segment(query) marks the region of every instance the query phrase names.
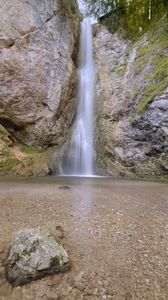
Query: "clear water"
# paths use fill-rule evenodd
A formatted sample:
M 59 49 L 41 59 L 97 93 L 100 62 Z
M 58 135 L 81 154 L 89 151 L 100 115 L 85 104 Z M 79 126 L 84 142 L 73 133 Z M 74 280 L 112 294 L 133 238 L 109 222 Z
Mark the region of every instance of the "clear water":
M 70 142 L 70 146 L 67 154 L 66 160 L 61 167 L 61 175 L 65 174 L 72 175 L 81 175 L 90 176 L 94 173 L 93 169 L 94 143 L 94 96 L 95 74 L 94 64 L 93 60 L 92 39 L 92 30 L 91 21 L 89 18 L 85 18 L 81 24 L 80 56 L 79 82 L 79 101 L 76 121 L 73 128 L 72 137 Z

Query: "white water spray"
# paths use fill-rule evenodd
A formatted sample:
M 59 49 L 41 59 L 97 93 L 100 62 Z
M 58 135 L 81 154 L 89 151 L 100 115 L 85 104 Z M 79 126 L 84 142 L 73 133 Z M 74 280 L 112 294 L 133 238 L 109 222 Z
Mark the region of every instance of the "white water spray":
M 74 126 L 69 150 L 67 155 L 66 164 L 64 161 L 65 168 L 62 168 L 62 173 L 72 175 L 82 175 L 89 176 L 93 175 L 93 164 L 94 142 L 94 96 L 95 74 L 93 58 L 92 41 L 92 29 L 91 22 L 89 18 L 85 18 L 81 24 L 81 30 L 80 53 L 80 63 L 81 63 L 79 71 L 79 101 L 77 113 L 77 118 Z

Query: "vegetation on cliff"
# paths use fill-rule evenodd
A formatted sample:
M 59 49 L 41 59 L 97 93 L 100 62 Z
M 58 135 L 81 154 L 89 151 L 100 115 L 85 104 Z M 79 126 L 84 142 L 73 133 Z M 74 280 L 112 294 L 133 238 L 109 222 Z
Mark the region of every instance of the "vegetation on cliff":
M 134 113 L 140 113 L 142 114 L 149 104 L 153 101 L 155 97 L 161 95 L 166 87 L 168 86 L 168 55 L 167 51 L 168 47 L 168 38 L 167 40 L 168 33 L 168 29 L 165 20 L 166 17 L 162 17 L 158 22 L 153 23 L 150 29 L 145 36 L 142 45 L 142 40 L 138 41 L 130 47 L 128 52 L 130 53 L 134 47 L 137 48 L 134 66 L 134 75 L 137 79 L 138 85 L 135 85 L 133 91 L 132 96 L 132 100 L 136 101 L 137 105 Z
M 168 0 L 135 0 L 131 1 L 125 0 L 109 0 L 105 1 L 101 0 L 85 0 L 87 7 L 87 12 L 89 15 L 93 15 L 99 18 L 102 23 L 107 26 L 111 32 L 121 31 L 122 35 L 128 38 L 135 40 L 148 29 L 151 23 L 161 18 L 165 14 L 167 14 L 168 8 Z
M 98 163 L 101 167 L 104 161 L 103 168 L 114 174 L 118 171 L 123 175 L 136 174 L 139 176 L 167 176 L 168 172 L 168 124 L 167 120 L 168 104 L 168 36 L 167 17 L 165 13 L 151 22 L 144 34 L 136 37 L 136 41 L 130 41 L 130 39 L 124 39 L 120 32 L 112 33 L 109 31 L 107 26 L 95 25 L 97 29 L 95 40 L 95 56 L 98 72 L 98 91 L 99 89 L 98 99 L 101 108 L 99 112 L 99 130 L 98 145 L 99 149 L 98 158 Z

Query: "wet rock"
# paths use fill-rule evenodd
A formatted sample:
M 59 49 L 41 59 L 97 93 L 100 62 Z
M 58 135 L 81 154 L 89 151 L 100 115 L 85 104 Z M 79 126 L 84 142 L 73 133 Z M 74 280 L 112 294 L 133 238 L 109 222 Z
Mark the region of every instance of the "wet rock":
M 66 185 L 62 186 L 59 186 L 59 189 L 67 190 L 71 188 L 70 187 Z
M 11 243 L 9 256 L 6 262 L 6 276 L 8 280 L 12 285 L 16 286 L 24 284 L 29 282 L 29 281 L 38 279 L 43 277 L 46 275 L 50 275 L 61 271 L 65 271 L 69 269 L 70 263 L 67 253 L 62 246 L 58 244 L 54 237 L 50 233 L 40 230 L 42 229 L 28 229 L 14 233 Z

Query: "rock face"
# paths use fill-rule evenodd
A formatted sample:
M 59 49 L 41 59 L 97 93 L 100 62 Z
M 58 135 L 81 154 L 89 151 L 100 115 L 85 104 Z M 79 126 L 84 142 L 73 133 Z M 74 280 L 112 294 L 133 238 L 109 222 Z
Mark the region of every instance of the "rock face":
M 11 2 L 10 0 L 0 0 L 0 72 L 0 83 L 1 87 L 0 102 L 0 123 L 6 128 L 11 130 L 13 138 L 22 143 L 29 145 L 44 147 L 50 145 L 59 143 L 65 134 L 72 122 L 74 111 L 74 90 L 76 78 L 76 71 L 74 60 L 76 54 L 78 41 L 79 19 L 79 14 L 76 2 L 75 0 L 68 1 L 68 4 L 64 1 L 55 0 L 41 1 L 30 0 L 26 1 L 15 0 Z
M 97 25 L 95 29 L 94 46 L 95 59 L 97 70 L 97 97 L 98 107 L 97 148 L 99 149 L 98 156 L 98 164 L 112 174 L 130 175 L 135 174 L 140 175 L 168 175 L 168 84 L 167 75 L 168 61 L 167 57 L 168 49 L 168 44 L 166 36 L 166 30 L 162 22 L 160 24 L 156 24 L 155 33 L 149 32 L 142 37 L 138 42 L 132 44 L 128 41 L 124 40 L 117 34 L 112 34 L 103 26 Z
M 11 284 L 15 286 L 27 283 L 32 280 L 40 278 L 46 275 L 54 274 L 54 273 L 67 270 L 69 267 L 69 259 L 67 254 L 63 247 L 59 245 L 51 234 L 48 233 L 39 229 L 28 229 L 21 231 L 17 232 L 13 235 L 9 256 L 7 260 L 6 267 L 6 275 L 8 280 Z

